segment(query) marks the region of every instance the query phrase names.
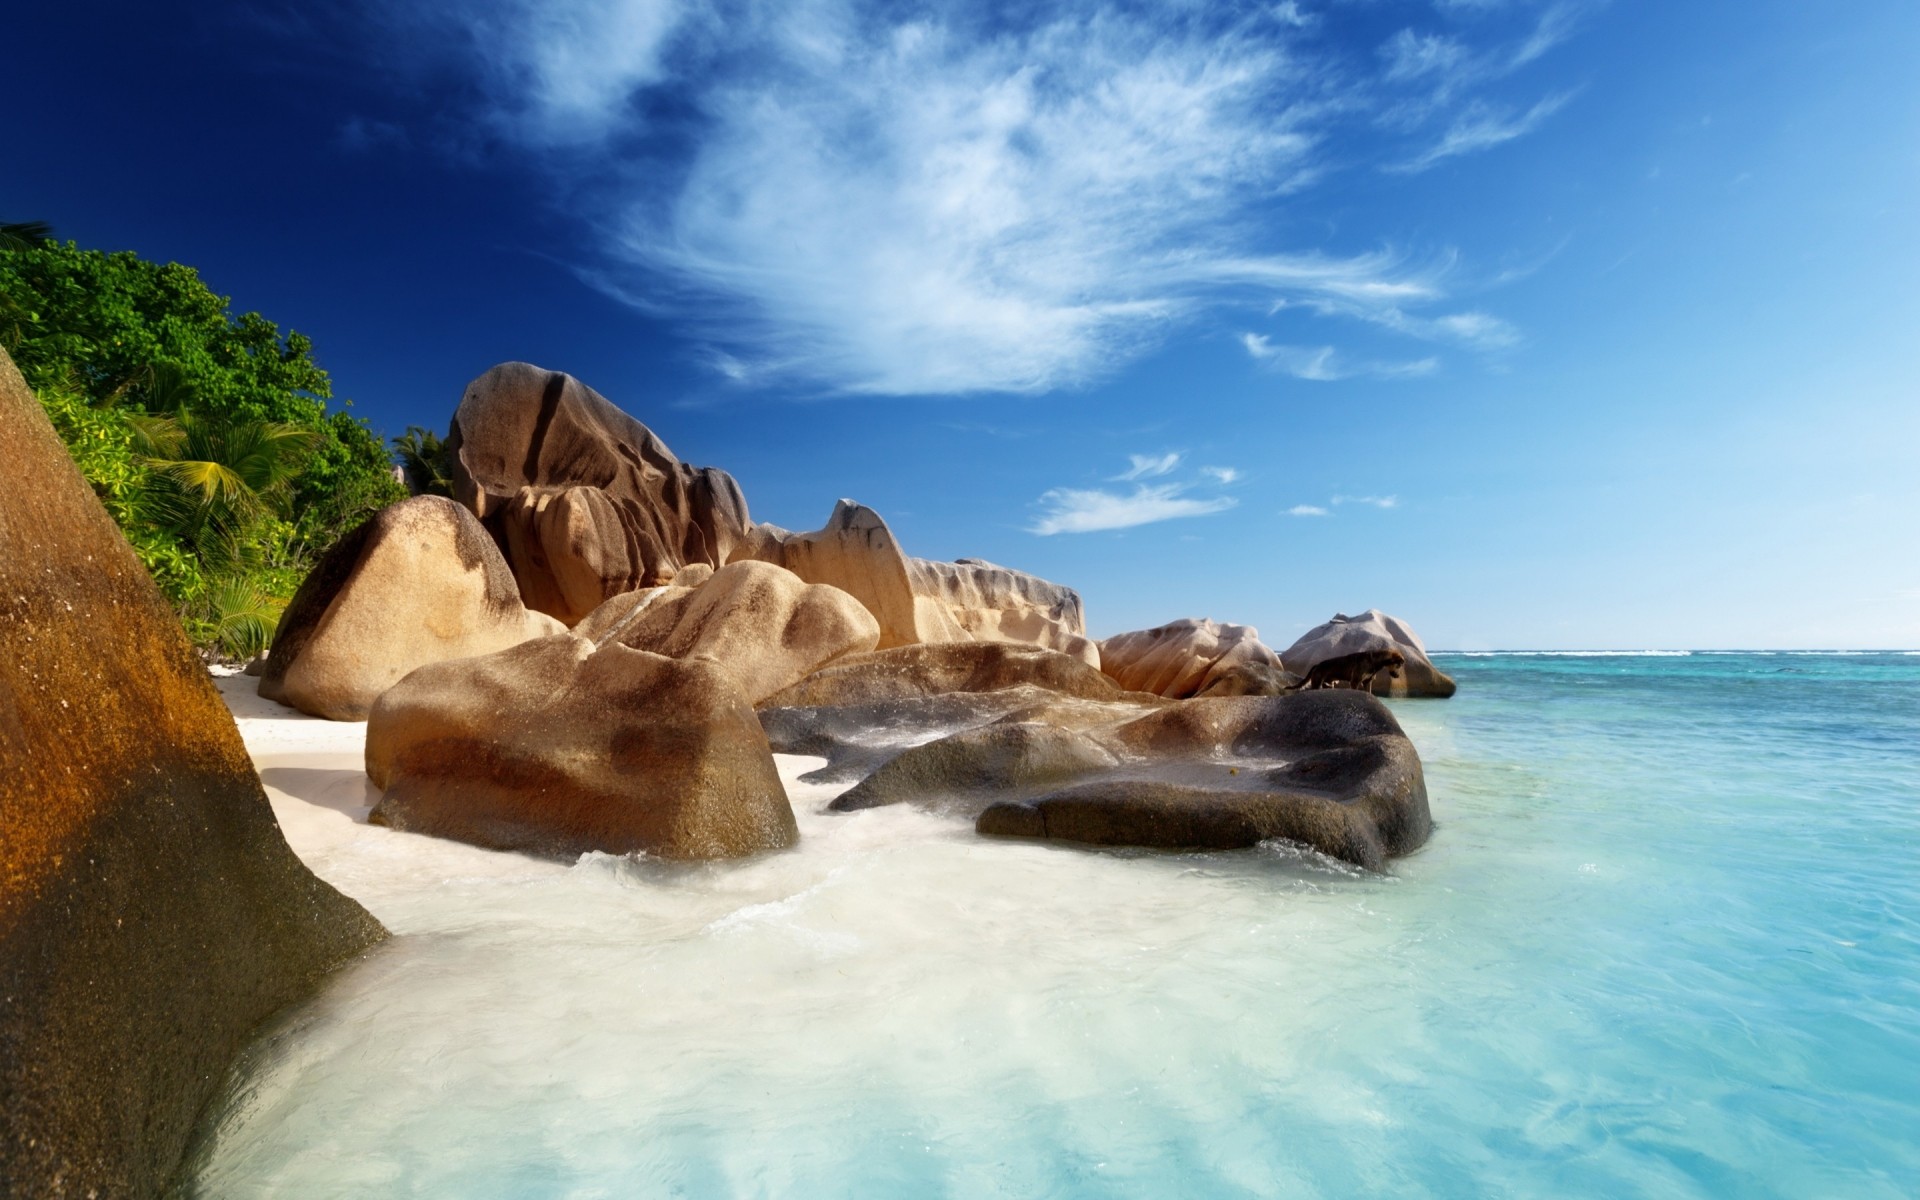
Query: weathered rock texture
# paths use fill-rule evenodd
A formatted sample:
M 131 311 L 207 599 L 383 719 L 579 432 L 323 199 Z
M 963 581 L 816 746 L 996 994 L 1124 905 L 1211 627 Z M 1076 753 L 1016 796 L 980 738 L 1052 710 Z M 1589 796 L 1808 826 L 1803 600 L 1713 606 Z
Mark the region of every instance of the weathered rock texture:
M 610 642 L 674 658 L 701 658 L 718 667 L 752 704 L 776 693 L 844 654 L 873 650 L 879 635 L 879 624 L 857 600 L 835 587 L 804 583 L 791 572 L 765 562 L 744 561 L 725 566 L 695 587 L 677 586 L 627 593 L 606 601 L 575 628 L 575 632 L 601 646 Z
M 991 692 L 1028 685 L 1053 693 L 1091 699 L 1125 699 L 1120 686 L 1081 660 L 1050 650 L 1000 643 L 954 643 L 897 647 L 844 657 L 763 701 L 765 707 L 803 707 L 849 705 L 920 698 L 955 693 Z
M 553 617 L 525 609 L 513 576 L 496 546 L 470 512 L 445 497 L 419 496 L 387 507 L 331 548 L 301 586 L 282 619 L 261 678 L 260 694 L 315 715 L 338 720 L 364 720 L 377 696 L 415 668 L 433 662 L 488 653 L 566 629 Z
M 1399 652 L 1405 661 L 1396 675 L 1384 671 L 1374 676 L 1371 689 L 1375 695 L 1442 698 L 1454 695 L 1456 682 L 1431 664 L 1420 638 L 1403 622 L 1374 608 L 1354 618 L 1341 613 L 1307 633 L 1280 654 L 1286 669 L 1304 677 L 1321 661 L 1374 650 Z
M 1203 695 L 1277 695 L 1299 681 L 1288 679 L 1279 655 L 1260 641 L 1255 628 L 1189 617 L 1151 629 L 1115 635 L 1099 643 L 1099 668 L 1126 688 L 1178 700 Z
M 1373 870 L 1423 844 L 1431 828 L 1421 765 L 1411 744 L 1381 702 L 1356 690 L 1172 700 L 1120 688 L 1114 680 L 1065 655 L 1009 646 L 907 646 L 844 658 L 765 701 L 759 715 L 773 745 L 783 752 L 826 756 L 829 764 L 807 778 L 855 783 L 830 806 L 839 812 L 904 802 L 976 817 L 981 833 L 1168 848 L 1234 848 L 1285 837 Z
M 369 818 L 377 824 L 495 847 L 564 857 L 595 849 L 616 854 L 643 852 L 674 859 L 727 858 L 792 845 L 798 832 L 768 745 L 750 704 L 726 671 L 705 658 L 674 659 L 568 633 L 529 642 L 495 654 L 434 664 L 415 671 L 378 698 L 368 722 L 367 775 L 385 792 Z
M 497 365 L 469 385 L 452 421 L 448 442 L 456 498 L 476 514 L 503 550 L 528 606 L 573 625 L 613 595 L 668 583 L 687 565 L 722 566 L 733 558 L 752 523 L 737 483 L 723 471 L 683 464 L 652 431 L 570 376 L 521 363 Z
M 0 1195 L 25 1197 L 157 1195 L 178 1162 L 195 1119 L 260 1021 L 310 990 L 323 973 L 385 936 L 367 912 L 310 874 L 286 846 L 230 716 L 166 604 L 70 460 L 11 361 L 0 352 L 0 455 L 12 477 L 0 496 Z
M 941 562 L 907 557 L 879 513 L 843 498 L 821 530 L 798 534 L 760 524 L 741 554 L 780 564 L 809 582 L 834 585 L 858 598 L 881 623 L 881 650 L 905 645 L 992 642 L 1023 644 L 1057 651 L 1098 666 L 1098 650 L 1085 635 L 1083 606 L 1077 592 L 1027 574 L 975 559 Z
M 1339 689 L 1274 697 L 1191 700 L 1120 726 L 1099 739 L 1130 765 L 1042 796 L 997 801 L 981 813 L 976 826 L 981 833 L 1175 849 L 1233 849 L 1283 837 L 1372 870 L 1423 845 L 1432 830 L 1423 774 L 1417 754 L 1392 716 L 1374 697 Z

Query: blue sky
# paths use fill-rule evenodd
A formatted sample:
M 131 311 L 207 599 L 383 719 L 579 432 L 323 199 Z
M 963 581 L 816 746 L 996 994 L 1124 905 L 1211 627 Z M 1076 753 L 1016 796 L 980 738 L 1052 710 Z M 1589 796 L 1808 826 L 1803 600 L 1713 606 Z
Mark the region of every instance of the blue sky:
M 1727 4 L 1557 0 L 1301 0 L 1253 5 L 732 3 L 682 0 L 401 1 L 359 5 L 40 6 L 11 18 L 0 220 L 44 219 L 83 244 L 190 262 L 235 303 L 311 335 L 340 395 L 383 431 L 445 423 L 465 380 L 516 357 L 574 373 L 653 426 L 683 458 L 732 470 L 760 519 L 812 529 L 844 494 L 879 509 L 914 554 L 986 557 L 1079 587 L 1096 636 L 1194 614 L 1255 624 L 1278 645 L 1335 611 L 1379 606 L 1407 618 L 1434 647 L 1916 647 L 1920 635 L 1920 11 L 1908 0 Z

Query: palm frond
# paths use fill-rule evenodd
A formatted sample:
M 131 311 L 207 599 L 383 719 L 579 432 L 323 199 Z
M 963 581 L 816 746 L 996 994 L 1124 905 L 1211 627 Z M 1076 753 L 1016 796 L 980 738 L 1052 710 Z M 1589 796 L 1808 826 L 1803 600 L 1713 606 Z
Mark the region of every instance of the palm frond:
M 134 435 L 134 449 L 151 460 L 176 460 L 185 446 L 187 434 L 179 419 L 173 416 L 142 413 L 129 413 L 126 419 Z
M 244 579 L 226 578 L 217 580 L 208 588 L 200 606 L 213 641 L 235 659 L 251 658 L 267 649 L 286 602 L 268 594 Z
M 38 221 L 0 223 L 0 251 L 26 250 L 33 248 L 36 244 L 54 238 L 54 229 L 49 223 Z
M 156 469 L 178 483 L 189 492 L 198 495 L 203 506 L 223 505 L 229 507 L 239 507 L 247 504 L 252 497 L 252 490 L 238 472 L 220 461 L 187 459 L 173 460 L 156 459 L 153 464 Z

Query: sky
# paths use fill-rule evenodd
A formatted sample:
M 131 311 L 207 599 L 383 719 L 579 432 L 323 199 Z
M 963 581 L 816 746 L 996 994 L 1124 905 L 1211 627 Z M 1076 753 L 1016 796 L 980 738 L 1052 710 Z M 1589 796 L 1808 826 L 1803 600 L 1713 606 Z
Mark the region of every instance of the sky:
M 1434 649 L 1920 647 L 1920 57 L 1920 7 L 1908 0 L 1688 2 L 1665 0 L 1290 0 L 1257 4 L 615 0 L 150 5 L 76 1 L 9 14 L 0 221 L 44 220 L 81 245 L 188 263 L 235 306 L 309 335 L 338 395 L 383 433 L 446 425 L 467 380 L 515 358 L 572 373 L 651 426 L 683 459 L 732 471 L 758 520 L 816 529 L 843 495 L 876 508 L 914 555 L 986 558 L 1077 587 L 1096 637 L 1194 615 L 1254 625 L 1277 647 L 1333 614 L 1378 607 L 1406 619 Z

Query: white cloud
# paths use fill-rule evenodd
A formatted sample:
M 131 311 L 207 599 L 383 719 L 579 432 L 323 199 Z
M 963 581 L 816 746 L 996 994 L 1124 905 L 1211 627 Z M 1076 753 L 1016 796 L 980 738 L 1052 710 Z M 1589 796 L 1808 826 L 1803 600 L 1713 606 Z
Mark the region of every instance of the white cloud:
M 1408 173 L 1423 171 L 1446 159 L 1483 150 L 1509 142 L 1532 132 L 1571 98 L 1570 93 L 1560 93 L 1543 98 L 1524 113 L 1517 114 L 1479 102 L 1471 103 L 1448 129 L 1438 142 L 1416 157 L 1387 169 Z
M 1282 0 L 1271 6 L 1270 12 L 1273 18 L 1280 23 L 1298 28 L 1305 28 L 1314 24 L 1317 19 L 1314 15 L 1302 10 L 1296 0 Z
M 1233 484 L 1242 478 L 1242 472 L 1232 467 L 1204 466 L 1200 469 L 1202 474 L 1211 478 L 1223 485 Z
M 1177 451 L 1158 456 L 1129 455 L 1130 469 L 1117 476 L 1112 477 L 1113 481 L 1131 482 L 1141 479 L 1163 476 L 1174 470 L 1183 458 L 1182 454 Z
M 1304 504 L 1298 504 L 1287 510 L 1285 515 L 1300 517 L 1322 517 L 1330 515 L 1328 509 L 1319 506 Z
M 1387 62 L 1386 79 L 1390 82 L 1401 82 L 1451 73 L 1458 68 L 1467 57 L 1466 47 L 1456 39 L 1442 35 L 1419 34 L 1410 29 L 1403 29 L 1380 48 L 1380 54 Z
M 1319 382 L 1333 382 L 1356 378 L 1369 378 L 1386 380 L 1416 378 L 1434 374 L 1440 367 L 1439 359 L 1431 357 L 1406 362 L 1348 361 L 1332 346 L 1307 347 L 1275 344 L 1264 335 L 1243 333 L 1241 340 L 1249 355 L 1262 364 L 1300 379 Z
M 1171 519 L 1207 515 L 1233 508 L 1237 502 L 1233 497 L 1194 498 L 1182 495 L 1186 488 L 1181 484 L 1141 485 L 1128 495 L 1097 489 L 1051 489 L 1040 498 L 1046 507 L 1028 531 L 1042 536 L 1060 533 L 1078 533 L 1127 528 Z
M 1591 4 L 1563 0 L 1548 6 L 1534 30 L 1514 53 L 1511 61 L 1513 66 L 1522 66 L 1539 58 L 1568 39 L 1573 33 L 1580 19 Z
M 1353 504 L 1369 505 L 1381 509 L 1392 509 L 1400 506 L 1397 495 L 1378 495 L 1356 496 L 1341 495 L 1333 497 L 1332 504 L 1336 505 Z
M 1372 58 L 1317 32 L 1339 18 L 1287 0 L 1260 8 L 1056 0 L 995 10 L 944 0 L 898 9 L 857 0 L 508 0 L 479 16 L 450 0 L 405 0 L 387 10 L 388 45 L 403 57 L 457 54 L 476 76 L 485 129 L 540 156 L 556 195 L 602 228 L 605 257 L 581 266 L 582 277 L 620 299 L 687 324 L 713 347 L 707 359 L 744 386 L 799 379 L 862 394 L 1039 392 L 1098 379 L 1209 310 L 1282 300 L 1415 336 L 1480 344 L 1451 330 L 1445 314 L 1447 263 L 1423 265 L 1391 250 L 1322 254 L 1278 241 L 1285 197 L 1370 151 L 1339 141 L 1415 91 L 1430 93 L 1419 114 L 1498 74 L 1493 69 L 1564 36 L 1572 18 L 1542 18 L 1521 50 L 1406 30 Z M 1552 97 L 1519 116 L 1476 101 L 1406 170 L 1522 136 L 1563 101 Z

